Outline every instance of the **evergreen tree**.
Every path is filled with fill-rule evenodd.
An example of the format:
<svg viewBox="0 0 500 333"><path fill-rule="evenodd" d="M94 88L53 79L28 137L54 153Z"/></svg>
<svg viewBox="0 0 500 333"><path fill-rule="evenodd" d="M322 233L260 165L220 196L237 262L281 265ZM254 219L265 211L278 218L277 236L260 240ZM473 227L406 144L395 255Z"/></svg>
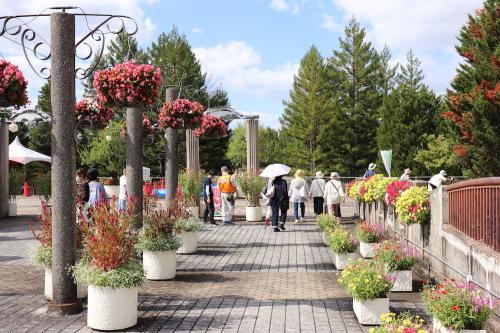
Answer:
<svg viewBox="0 0 500 333"><path fill-rule="evenodd" d="M384 97L388 96L390 92L394 89L396 82L396 76L398 65L392 66L390 64L391 54L388 46L385 46L383 50L380 54L380 90L383 96Z"/></svg>
<svg viewBox="0 0 500 333"><path fill-rule="evenodd" d="M314 171L323 156L321 149L320 132L328 117L329 112L328 107L328 98L329 94L326 82L326 75L325 62L318 50L315 46L312 46L302 59L298 73L294 78L293 88L290 92L290 100L284 102L285 107L281 122L285 134L287 138L285 149L285 155L291 157L288 162L291 166Z"/></svg>
<svg viewBox="0 0 500 333"><path fill-rule="evenodd" d="M460 64L455 78L451 83L451 88L447 93L447 102L448 110L443 113L444 117L451 120L455 125L456 130L460 135L459 143L454 147L454 151L470 174L477 176L493 176L499 174L500 164L500 111L500 20L499 16L500 0L486 0L483 8L479 10L473 15L469 15L468 22L460 31L459 39L460 45L456 47L459 54L464 58L465 62Z"/></svg>
<svg viewBox="0 0 500 333"><path fill-rule="evenodd" d="M28 147L43 154L51 156L51 123L43 121L45 122L37 122L29 126L28 134L29 140ZM38 100L36 108L41 111L50 115L52 113L51 108L51 85L49 80L40 88L39 93Z"/></svg>
<svg viewBox="0 0 500 333"><path fill-rule="evenodd" d="M406 168L411 167L416 174L426 171L414 163L416 152L426 144L426 134L434 134L438 125L438 117L440 110L440 99L422 83L423 77L420 63L411 50L407 56L407 64L401 67L401 71L397 78L398 87L391 92L384 100L381 110L381 123L377 133L377 139L380 149L392 149L393 153L392 169L394 174L399 174Z"/></svg>
<svg viewBox="0 0 500 333"><path fill-rule="evenodd" d="M353 17L345 29L345 37L340 39L340 50L335 52L329 60L330 77L334 77L336 86L332 104L333 116L322 134L323 151L325 155L324 167L335 170L348 175L361 175L369 163L375 161L377 156L376 131L378 125L377 116L382 99L380 79L381 68L379 56L370 43L365 41L365 30L361 27Z"/></svg>

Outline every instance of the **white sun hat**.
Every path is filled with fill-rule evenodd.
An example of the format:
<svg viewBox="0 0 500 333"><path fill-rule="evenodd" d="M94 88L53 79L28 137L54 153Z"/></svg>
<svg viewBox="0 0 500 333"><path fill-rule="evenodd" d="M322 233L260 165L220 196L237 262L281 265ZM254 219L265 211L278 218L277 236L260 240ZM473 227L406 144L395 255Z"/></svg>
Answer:
<svg viewBox="0 0 500 333"><path fill-rule="evenodd" d="M376 164L374 163L370 163L368 169L370 170L374 170L376 168Z"/></svg>

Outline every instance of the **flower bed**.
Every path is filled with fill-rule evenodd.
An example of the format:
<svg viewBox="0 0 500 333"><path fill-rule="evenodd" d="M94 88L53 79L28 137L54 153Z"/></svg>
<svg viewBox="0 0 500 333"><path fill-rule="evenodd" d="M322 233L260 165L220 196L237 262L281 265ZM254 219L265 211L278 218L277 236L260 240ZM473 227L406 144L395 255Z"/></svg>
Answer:
<svg viewBox="0 0 500 333"><path fill-rule="evenodd" d="M27 84L28 84L19 68L8 61L0 59L0 107L12 107L18 108L27 104L28 103L27 88Z"/></svg>
<svg viewBox="0 0 500 333"><path fill-rule="evenodd" d="M417 316L412 315L408 312L404 312L404 313L397 315L394 313L386 313L381 316L381 326L376 328L370 328L368 333L427 333L431 332L424 326L424 320Z"/></svg>
<svg viewBox="0 0 500 333"><path fill-rule="evenodd" d="M179 129L197 129L202 123L203 113L205 109L203 105L197 102L193 102L183 99L178 99L173 102L166 102L161 108L159 116L159 126L164 129L168 128Z"/></svg>
<svg viewBox="0 0 500 333"><path fill-rule="evenodd" d="M219 138L227 136L227 127L226 123L219 118L211 115L203 115L201 124L198 128L193 131L193 134L198 137L204 136L205 137Z"/></svg>
<svg viewBox="0 0 500 333"><path fill-rule="evenodd" d="M395 210L401 223L412 224L417 223L422 224L430 222L430 212L429 191L424 187L412 187L402 192L396 201Z"/></svg>
<svg viewBox="0 0 500 333"><path fill-rule="evenodd" d="M77 120L84 120L92 122L93 125L98 128L104 128L114 116L114 113L112 109L103 106L96 100L91 97L85 97L75 104L75 113Z"/></svg>
<svg viewBox="0 0 500 333"><path fill-rule="evenodd" d="M376 224L369 224L365 221L360 221L362 222L357 223L355 227L355 233L357 238L360 242L369 243L376 243L382 239L383 229L382 225Z"/></svg>
<svg viewBox="0 0 500 333"><path fill-rule="evenodd" d="M386 193L386 189L387 185L395 180L394 178L387 178L380 174L377 174L367 179L364 183L364 190L363 199L368 203L373 203L384 199Z"/></svg>
<svg viewBox="0 0 500 333"><path fill-rule="evenodd" d="M397 181L397 180L389 183L386 188L386 194L384 200L388 206L394 206L396 202L397 198L398 199L402 192L412 187L412 183L408 181L405 180L401 181Z"/></svg>
<svg viewBox="0 0 500 333"><path fill-rule="evenodd" d="M398 241L392 240L387 240L376 245L375 252L375 261L382 265L385 265L389 272L401 271L406 270L411 270L415 264L418 256L417 251L413 247L405 246L401 245Z"/></svg>

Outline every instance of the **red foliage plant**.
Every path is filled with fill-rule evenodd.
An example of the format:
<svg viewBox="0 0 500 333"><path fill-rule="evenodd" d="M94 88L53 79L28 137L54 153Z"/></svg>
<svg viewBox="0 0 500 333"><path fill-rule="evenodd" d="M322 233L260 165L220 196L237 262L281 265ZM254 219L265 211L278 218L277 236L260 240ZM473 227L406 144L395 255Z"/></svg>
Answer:
<svg viewBox="0 0 500 333"><path fill-rule="evenodd" d="M51 208L48 206L46 201L42 200L41 203L41 207L42 213L37 218L40 224L40 229L38 233L36 232L32 223L29 224L30 231L31 231L35 239L43 245L51 248L52 242L52 215Z"/></svg>
<svg viewBox="0 0 500 333"><path fill-rule="evenodd" d="M388 184L386 188L386 194L385 201L388 205L393 206L394 206L397 199L403 191L410 188L412 185L412 183L408 181L404 180L402 181L395 181Z"/></svg>
<svg viewBox="0 0 500 333"><path fill-rule="evenodd" d="M83 255L90 265L104 271L109 271L120 267L131 261L135 255L134 247L137 237L137 233L129 229L133 222L134 217L135 199L129 199L126 211L120 212L116 204L116 199L112 199L107 202L100 203L91 209L92 222L90 223L82 216L80 220L82 231L85 238Z"/></svg>

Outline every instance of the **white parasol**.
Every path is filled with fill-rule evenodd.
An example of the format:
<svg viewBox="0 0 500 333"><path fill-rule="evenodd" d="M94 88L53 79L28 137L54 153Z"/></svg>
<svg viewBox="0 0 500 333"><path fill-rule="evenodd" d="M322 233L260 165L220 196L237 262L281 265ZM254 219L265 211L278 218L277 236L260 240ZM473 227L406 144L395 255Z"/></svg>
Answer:
<svg viewBox="0 0 500 333"><path fill-rule="evenodd" d="M260 175L262 177L274 178L275 177L286 175L290 172L291 168L283 164L271 164L266 167Z"/></svg>

